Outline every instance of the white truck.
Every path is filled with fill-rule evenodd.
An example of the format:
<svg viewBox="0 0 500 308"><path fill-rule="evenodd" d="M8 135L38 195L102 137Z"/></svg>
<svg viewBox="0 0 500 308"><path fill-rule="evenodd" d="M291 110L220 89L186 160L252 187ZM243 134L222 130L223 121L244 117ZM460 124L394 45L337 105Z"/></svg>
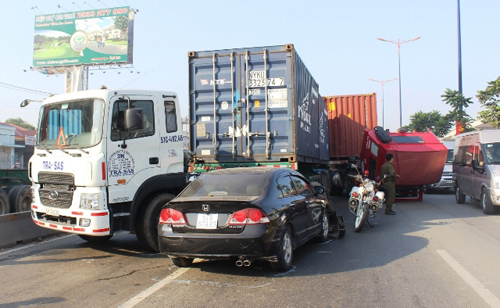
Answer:
<svg viewBox="0 0 500 308"><path fill-rule="evenodd" d="M183 150L183 135L179 103L175 92L136 90L114 90L101 87L102 89L76 92L48 97L42 103L38 125L36 146L28 167L29 176L32 183L32 203L31 210L33 221L41 227L77 234L86 241L106 241L118 231L124 230L136 234L142 246L149 250L158 251L157 236L157 223L161 207L179 193L187 184L187 162Z"/></svg>

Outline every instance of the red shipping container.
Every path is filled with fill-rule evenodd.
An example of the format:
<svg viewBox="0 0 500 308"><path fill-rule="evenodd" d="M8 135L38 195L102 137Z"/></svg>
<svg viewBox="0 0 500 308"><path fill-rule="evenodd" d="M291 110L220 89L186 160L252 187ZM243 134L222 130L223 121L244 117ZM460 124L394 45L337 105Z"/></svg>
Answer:
<svg viewBox="0 0 500 308"><path fill-rule="evenodd" d="M328 109L330 149L330 160L337 160L345 159L349 157L359 157L362 149L363 133L365 128L372 129L377 125L377 104L376 93L370 93L368 94L340 95L323 97Z"/></svg>

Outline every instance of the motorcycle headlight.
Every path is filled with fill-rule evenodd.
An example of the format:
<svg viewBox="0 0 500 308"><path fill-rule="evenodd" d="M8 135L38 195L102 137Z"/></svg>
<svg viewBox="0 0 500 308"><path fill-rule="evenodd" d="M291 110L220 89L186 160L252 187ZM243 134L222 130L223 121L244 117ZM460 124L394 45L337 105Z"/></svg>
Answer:
<svg viewBox="0 0 500 308"><path fill-rule="evenodd" d="M98 210L100 209L99 204L99 194L97 193L82 193L81 196L80 204L79 208L81 209L92 210Z"/></svg>
<svg viewBox="0 0 500 308"><path fill-rule="evenodd" d="M493 172L493 176L494 188L496 189L500 189L500 174L494 173Z"/></svg>
<svg viewBox="0 0 500 308"><path fill-rule="evenodd" d="M364 184L364 186L367 192L370 192L374 190L374 184L372 182L368 182Z"/></svg>

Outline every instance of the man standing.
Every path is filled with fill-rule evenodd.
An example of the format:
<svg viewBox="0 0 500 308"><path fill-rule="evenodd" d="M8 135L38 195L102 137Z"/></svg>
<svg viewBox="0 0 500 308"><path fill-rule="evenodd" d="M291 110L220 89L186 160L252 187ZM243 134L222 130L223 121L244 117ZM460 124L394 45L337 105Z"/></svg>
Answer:
<svg viewBox="0 0 500 308"><path fill-rule="evenodd" d="M396 178L400 178L400 176L396 174L393 164L394 158L393 154L386 154L386 163L382 166L381 171L381 176L383 179L386 174L387 176L384 181L384 185L386 188L386 204L385 215L396 215L396 212L393 211L392 208L395 198L395 186Z"/></svg>

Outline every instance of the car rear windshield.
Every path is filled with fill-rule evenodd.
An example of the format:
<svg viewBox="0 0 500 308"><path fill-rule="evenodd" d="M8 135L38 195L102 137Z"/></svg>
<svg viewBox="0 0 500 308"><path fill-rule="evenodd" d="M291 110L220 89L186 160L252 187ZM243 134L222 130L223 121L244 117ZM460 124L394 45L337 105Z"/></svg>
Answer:
<svg viewBox="0 0 500 308"><path fill-rule="evenodd" d="M243 173L221 174L212 174L208 173L201 176L194 181L183 191L179 197L183 197L204 196L208 197L223 196L259 196L265 181L265 175L260 173Z"/></svg>

